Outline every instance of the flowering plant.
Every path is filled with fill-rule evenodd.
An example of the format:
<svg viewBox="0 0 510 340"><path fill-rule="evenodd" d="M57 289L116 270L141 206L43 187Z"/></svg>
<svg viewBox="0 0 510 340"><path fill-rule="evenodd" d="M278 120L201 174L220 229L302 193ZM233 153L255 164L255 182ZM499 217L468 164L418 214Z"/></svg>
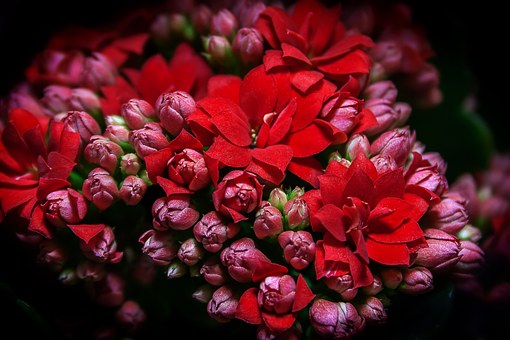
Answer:
<svg viewBox="0 0 510 340"><path fill-rule="evenodd" d="M79 28L56 35L26 70L26 79L4 99L0 149L0 196L2 228L8 228L23 242L38 250L38 261L52 269L63 284L83 287L95 304L111 309L123 335L144 334L146 324L161 319L193 320L208 328L211 321L220 324L240 323L259 339L348 338L386 323L391 301L402 295L414 296L431 292L439 282L465 279L481 264L484 252L471 237L466 196L449 188L445 161L438 152L428 151L407 122L413 107L431 107L441 102L437 70L428 59L434 54L423 33L413 25L407 6L401 4L382 9L374 5L328 6L316 0L300 0L289 6L247 0L217 7L211 3L180 7L175 4L133 13L109 28L99 30ZM403 92L410 102L399 100Z"/></svg>

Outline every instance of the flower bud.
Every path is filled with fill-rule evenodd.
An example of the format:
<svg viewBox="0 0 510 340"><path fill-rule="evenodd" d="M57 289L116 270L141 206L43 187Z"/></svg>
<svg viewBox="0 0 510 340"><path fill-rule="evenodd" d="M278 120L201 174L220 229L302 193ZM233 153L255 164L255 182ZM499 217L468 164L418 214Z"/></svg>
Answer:
<svg viewBox="0 0 510 340"><path fill-rule="evenodd" d="M470 224L466 224L456 235L460 240L467 240L476 243L480 241L482 237L482 233L480 229Z"/></svg>
<svg viewBox="0 0 510 340"><path fill-rule="evenodd" d="M438 229L429 228L424 232L428 247L418 249L415 261L416 265L425 267L429 269L433 272L439 272L448 270L457 263L460 259L459 253L461 249L459 240L454 236Z"/></svg>
<svg viewBox="0 0 510 340"><path fill-rule="evenodd" d="M205 46L205 50L209 53L211 60L215 63L221 64L227 61L228 57L231 53L232 48L230 42L224 36L213 35L204 41Z"/></svg>
<svg viewBox="0 0 510 340"><path fill-rule="evenodd" d="M90 139L84 150L84 156L86 160L94 164L98 165L107 170L112 174L117 170L118 160L124 153L121 147L117 144L100 135L93 135Z"/></svg>
<svg viewBox="0 0 510 340"><path fill-rule="evenodd" d="M37 116L44 116L45 113L40 101L35 96L32 91L31 86L26 82L22 82L14 87L14 89L9 93L7 97L0 101L0 112L9 112L15 108L23 108Z"/></svg>
<svg viewBox="0 0 510 340"><path fill-rule="evenodd" d="M141 249L143 253L151 257L155 264L167 266L171 263L171 262L177 255L179 248L172 235L169 231L159 231L152 229L148 230L139 237L138 241L143 244L142 249Z"/></svg>
<svg viewBox="0 0 510 340"><path fill-rule="evenodd" d="M145 321L146 319L146 315L144 311L139 304L132 300L127 300L120 307L115 314L115 318L118 323L124 328L131 332L138 330Z"/></svg>
<svg viewBox="0 0 510 340"><path fill-rule="evenodd" d="M285 231L278 236L278 242L283 250L285 259L295 270L303 270L315 260L315 243L311 234L306 231L301 230L299 231Z"/></svg>
<svg viewBox="0 0 510 340"><path fill-rule="evenodd" d="M210 25L212 14L211 9L207 6L203 4L198 4L195 8L191 14L191 19L193 27L202 35L207 35L210 31Z"/></svg>
<svg viewBox="0 0 510 340"><path fill-rule="evenodd" d="M293 340L297 340L302 339L303 332L302 327L297 319L292 326L292 327L282 332L274 331L270 329L263 323L258 326L256 330L257 334L256 335L256 340L273 340L278 339Z"/></svg>
<svg viewBox="0 0 510 340"><path fill-rule="evenodd" d="M283 227L282 214L278 209L271 205L267 202L262 202L262 206L257 212L255 216L255 220L253 224L253 228L256 238L262 239L268 237L272 237L277 235L283 231Z"/></svg>
<svg viewBox="0 0 510 340"><path fill-rule="evenodd" d="M152 206L153 225L155 229L164 231L169 229L180 230L186 230L193 226L200 216L199 212L195 210L193 206L190 203L190 197L187 195L175 195L168 197L162 197L155 200Z"/></svg>
<svg viewBox="0 0 510 340"><path fill-rule="evenodd" d="M386 41L378 42L375 47L371 51L371 55L374 61L381 65L383 68L385 73L389 76L399 71L400 70L403 57L403 52L398 42L389 40L391 41Z"/></svg>
<svg viewBox="0 0 510 340"><path fill-rule="evenodd" d="M91 56L85 58L83 65L82 76L82 84L86 87L90 88L94 90L99 90L101 86L114 84L117 76L117 71L115 67L109 60L106 56L102 54L97 52L93 52Z"/></svg>
<svg viewBox="0 0 510 340"><path fill-rule="evenodd" d="M358 293L359 289L357 288L349 288L347 289L341 293L340 294L342 300L346 301L350 301L355 299Z"/></svg>
<svg viewBox="0 0 510 340"><path fill-rule="evenodd" d="M53 225L53 226L62 228L67 226L67 224L76 224L82 221L86 215L88 210L88 206L83 196L76 190L68 188L55 191L50 193L46 196L45 201L42 205L45 219Z"/></svg>
<svg viewBox="0 0 510 340"><path fill-rule="evenodd" d="M234 280L243 283L251 282L253 274L261 262L269 263L270 261L261 251L255 248L255 244L253 240L245 237L235 241L228 247L222 250L220 254L220 258L223 265L226 266L229 274Z"/></svg>
<svg viewBox="0 0 510 340"><path fill-rule="evenodd" d="M294 229L301 229L307 227L309 224L310 219L308 206L304 200L298 196L290 200L284 205L283 212L289 228Z"/></svg>
<svg viewBox="0 0 510 340"><path fill-rule="evenodd" d="M225 221L217 212L213 211L205 214L193 227L193 233L196 239L201 243L205 250L213 253L219 251L227 240L233 238L239 232L240 228L237 224Z"/></svg>
<svg viewBox="0 0 510 340"><path fill-rule="evenodd" d="M285 204L288 200L285 191L280 188L273 188L269 194L268 202L273 206L282 211Z"/></svg>
<svg viewBox="0 0 510 340"><path fill-rule="evenodd" d="M177 260L178 261L173 261L169 266L167 270L167 274L166 274L168 279L174 279L182 277L187 273L187 266L183 263Z"/></svg>
<svg viewBox="0 0 510 340"><path fill-rule="evenodd" d="M129 128L135 130L143 128L145 124L149 122L151 118L156 118L156 113L154 107L149 103L145 100L133 98L122 104L120 110L121 115Z"/></svg>
<svg viewBox="0 0 510 340"><path fill-rule="evenodd" d="M119 197L126 205L131 206L137 205L141 201L147 190L148 186L146 182L140 178L132 175L128 175L124 180L121 185L119 192Z"/></svg>
<svg viewBox="0 0 510 340"><path fill-rule="evenodd" d="M422 158L423 160L427 160L430 164L437 166L437 170L441 175L445 175L447 170L447 164L446 162L439 152L426 152L422 153Z"/></svg>
<svg viewBox="0 0 510 340"><path fill-rule="evenodd" d="M466 201L464 197L457 193L453 192L449 192L444 195L439 203L434 205L428 210L425 218L426 224L431 227L436 228L453 235L459 232L468 222L468 217L466 209Z"/></svg>
<svg viewBox="0 0 510 340"><path fill-rule="evenodd" d="M189 93L182 91L175 91L173 92L167 92L163 93L157 98L155 106L156 112L159 118L161 126L173 136L177 136L183 128L187 128L186 118L194 112L196 108L196 104L193 98Z"/></svg>
<svg viewBox="0 0 510 340"><path fill-rule="evenodd" d="M356 134L352 135L346 145L346 155L349 160L354 160L358 155L362 154L366 156L370 155L370 143L366 135L362 134Z"/></svg>
<svg viewBox="0 0 510 340"><path fill-rule="evenodd" d="M117 185L113 177L105 170L101 168L94 168L88 175L87 179L84 180L82 190L84 197L86 198L99 208L101 211L105 210L112 205L114 201L118 198L118 190Z"/></svg>
<svg viewBox="0 0 510 340"><path fill-rule="evenodd" d="M371 143L370 152L373 155L389 156L393 158L398 166L403 166L405 163L410 153L413 144L415 140L415 136L408 127L395 129L383 133Z"/></svg>
<svg viewBox="0 0 510 340"><path fill-rule="evenodd" d="M371 84L367 86L363 93L365 100L376 99L386 99L391 103L395 103L398 93L397 87L395 85L392 80L381 80L383 81L378 81Z"/></svg>
<svg viewBox="0 0 510 340"><path fill-rule="evenodd" d="M200 274L204 277L205 281L214 286L220 286L226 283L228 277L228 273L226 269L216 257L209 257L204 263L200 269Z"/></svg>
<svg viewBox="0 0 510 340"><path fill-rule="evenodd" d="M383 156L384 155L376 155L370 158L370 159L376 168L378 173L380 174L384 173L388 171L396 170L398 167L397 163L395 161L391 156L387 155Z"/></svg>
<svg viewBox="0 0 510 340"><path fill-rule="evenodd" d="M248 65L253 65L258 63L262 58L264 50L263 40L262 36L258 30L254 28L243 27L237 31L233 41L232 48L233 52L237 54L241 57L243 64Z"/></svg>
<svg viewBox="0 0 510 340"><path fill-rule="evenodd" d="M416 266L418 267L409 268L403 272L403 280L401 284L398 288L398 290L404 293L414 295L426 293L433 289L433 276L431 272L426 267Z"/></svg>
<svg viewBox="0 0 510 340"><path fill-rule="evenodd" d="M127 175L136 175L139 171L141 167L141 163L140 159L136 154L132 153L127 153L121 157L120 165L121 171Z"/></svg>
<svg viewBox="0 0 510 340"><path fill-rule="evenodd" d="M382 280L379 276L375 275L374 274L373 279L371 285L362 287L362 290L364 294L370 296L374 296L376 295L382 291L384 287L383 286Z"/></svg>
<svg viewBox="0 0 510 340"><path fill-rule="evenodd" d="M37 258L39 263L43 264L55 271L61 270L69 258L67 251L60 245L56 242L52 240L44 240L40 245L39 253Z"/></svg>
<svg viewBox="0 0 510 340"><path fill-rule="evenodd" d="M235 294L234 290L228 286L220 286L213 294L207 305L207 311L208 315L217 321L221 323L226 323L230 321L235 318L235 314L239 301L237 294Z"/></svg>
<svg viewBox="0 0 510 340"><path fill-rule="evenodd" d="M142 129L135 130L131 130L129 134L129 142L136 152L138 156L142 159L146 156L167 147L169 143L159 123L151 122L146 123Z"/></svg>
<svg viewBox="0 0 510 340"><path fill-rule="evenodd" d="M365 319L367 323L372 324L380 325L385 323L387 319L387 314L384 307L383 303L378 298L371 296L366 299L365 303L355 306L360 316Z"/></svg>
<svg viewBox="0 0 510 340"><path fill-rule="evenodd" d="M282 276L268 276L260 283L257 298L258 305L264 310L272 314L286 314L291 312L296 292L296 284L293 278L289 275L284 275Z"/></svg>
<svg viewBox="0 0 510 340"><path fill-rule="evenodd" d="M240 27L253 27L260 15L266 8L265 2L257 0L255 1L249 0L243 0L241 1L237 1L233 9L234 13L240 22Z"/></svg>
<svg viewBox="0 0 510 340"><path fill-rule="evenodd" d="M322 299L316 299L313 303L309 311L309 315L312 327L320 336L328 338L341 339L343 338L348 339L361 333L365 326L365 321L358 313L353 305L347 302L337 302L337 303Z"/></svg>
<svg viewBox="0 0 510 340"><path fill-rule="evenodd" d="M380 274L383 285L387 288L392 289L396 289L401 283L403 279L403 275L401 270L394 268L382 268Z"/></svg>
<svg viewBox="0 0 510 340"><path fill-rule="evenodd" d="M201 261L204 255L204 251L197 240L194 238L189 238L182 243L178 251L177 255L180 260L185 264L189 266L194 266L200 261Z"/></svg>
<svg viewBox="0 0 510 340"><path fill-rule="evenodd" d="M360 100L351 96L347 96L342 92L333 96L325 102L320 114L322 118L330 123L338 129L347 134L349 134L359 122L360 116L363 106Z"/></svg>
<svg viewBox="0 0 510 340"><path fill-rule="evenodd" d="M212 16L210 30L212 34L220 35L222 36L229 37L232 35L238 24L237 20L233 13L225 8L220 10Z"/></svg>
<svg viewBox="0 0 510 340"><path fill-rule="evenodd" d="M120 306L124 300L125 282L121 276L115 273L109 272L103 280L97 282L93 282L88 286L91 297L99 304L103 306L109 307L113 307Z"/></svg>
<svg viewBox="0 0 510 340"><path fill-rule="evenodd" d="M69 86L54 85L50 85L45 87L43 93L43 97L40 101L51 114L55 113L59 113L71 110L69 100L72 94L72 90ZM84 110L77 110L80 111L86 111Z"/></svg>
<svg viewBox="0 0 510 340"><path fill-rule="evenodd" d="M203 154L193 149L185 148L180 152L175 154L168 162L167 168L168 170L168 177L177 183L188 188L189 190L194 191L202 189L211 183L211 179L210 174L205 162Z"/></svg>
<svg viewBox="0 0 510 340"><path fill-rule="evenodd" d="M436 195L441 196L448 188L448 183L446 177L440 174L437 169L437 166L433 165L428 166L423 166L418 168L412 173L407 177L407 185L417 185L429 190L436 194Z"/></svg>
<svg viewBox="0 0 510 340"><path fill-rule="evenodd" d="M460 261L456 263L455 267L457 271L464 272L472 272L478 269L483 265L485 260L484 256L484 252L478 245L473 242L467 240L460 241L460 253L459 251Z"/></svg>
<svg viewBox="0 0 510 340"><path fill-rule="evenodd" d="M98 110L101 106L100 101L98 96L95 92L90 89L86 88L73 88L70 96L68 99L70 110L84 111L88 112Z"/></svg>
<svg viewBox="0 0 510 340"><path fill-rule="evenodd" d="M465 203L467 212L469 217L472 218L479 215L479 203L477 188L477 184L472 174L466 173L467 174L460 175L453 183L450 188L450 192L456 192L465 198Z"/></svg>
<svg viewBox="0 0 510 340"><path fill-rule="evenodd" d="M196 300L203 303L208 303L209 301L212 297L215 290L216 289L212 286L208 284L205 284L200 286L193 292L192 297Z"/></svg>
<svg viewBox="0 0 510 340"><path fill-rule="evenodd" d="M121 261L123 256L123 252L117 252L117 244L113 230L113 229L107 226L100 233L93 237L86 243L81 240L80 247L84 255L89 259L100 263L104 262L111 263L115 264Z"/></svg>
<svg viewBox="0 0 510 340"><path fill-rule="evenodd" d="M103 264L98 263L96 262L84 261L79 263L76 269L76 274L79 279L91 282L97 282L104 279L107 273L105 269Z"/></svg>
<svg viewBox="0 0 510 340"><path fill-rule="evenodd" d="M325 277L324 282L328 288L341 294L347 290L352 288L353 284L352 276L349 274L344 274L346 275L339 276L335 276Z"/></svg>
<svg viewBox="0 0 510 340"><path fill-rule="evenodd" d="M55 116L55 120L63 122L68 130L72 132L78 133L81 137L82 145L86 145L90 139L94 135L101 135L101 129L99 125L95 119L91 115L86 112L82 111L67 111L69 112L59 115Z"/></svg>

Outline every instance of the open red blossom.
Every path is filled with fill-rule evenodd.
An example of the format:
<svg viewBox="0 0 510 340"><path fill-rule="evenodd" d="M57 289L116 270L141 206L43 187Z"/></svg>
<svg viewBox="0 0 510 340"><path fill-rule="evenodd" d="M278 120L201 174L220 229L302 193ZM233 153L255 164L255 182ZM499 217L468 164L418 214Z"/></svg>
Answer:
<svg viewBox="0 0 510 340"><path fill-rule="evenodd" d="M309 191L302 196L309 204L312 227L314 231L323 233L325 237L317 242L315 266L317 278L330 277L338 277L348 274L352 276L353 288L371 285L374 277L369 266L371 262L392 266L409 266L417 249L427 245L423 232L418 222L428 208L430 203L420 196L408 190L402 169L391 170L379 173L374 165L364 154L360 154L349 167L335 161L330 164L323 175L319 177L320 185L319 189Z"/></svg>
<svg viewBox="0 0 510 340"><path fill-rule="evenodd" d="M304 93L323 78L342 83L346 82L350 76L358 78L369 73L371 62L369 57L365 50L374 46L372 40L367 36L360 34L346 34L346 29L339 19L341 10L339 5L329 8L316 0L300 0L294 5L291 14L280 8L269 6L260 15L255 25L272 49L267 51L264 57L264 65L268 71L284 66L293 69L292 80L293 85Z"/></svg>
<svg viewBox="0 0 510 340"><path fill-rule="evenodd" d="M162 93L180 90L191 94L196 100L205 97L207 82L212 73L207 63L194 50L188 43L181 43L176 49L170 61L167 61L161 54L157 54L148 58L139 70L135 69L125 69L123 70L128 80L126 81L122 76L118 76L115 84L101 87L104 96L101 100L101 108L106 115L119 114L121 105L130 99L135 98L139 98L148 102L152 105L155 105L157 99Z"/></svg>
<svg viewBox="0 0 510 340"><path fill-rule="evenodd" d="M256 174L261 178L273 184L280 184L283 180L287 169L310 182L315 182L314 178L321 173L322 165L313 157L332 145L344 142L347 137L343 132L330 123L318 117L325 100L335 92L336 88L332 83L324 80L305 95L291 89L290 72L267 73L262 65L251 70L242 80L238 77L221 75L212 77L209 82L208 92L209 96L197 102L197 109L187 120L192 131L204 145L211 145L205 155L220 168L224 166L245 169Z"/></svg>
<svg viewBox="0 0 510 340"><path fill-rule="evenodd" d="M15 211L23 219L30 220L37 203L41 203L49 193L70 186L67 180L75 164L75 160L79 152L80 140L80 135L64 128L64 123L51 121L47 130L47 121L41 121L31 113L22 109L14 109L10 113L4 129L1 134L0 147L0 202L2 212L7 215ZM51 237L51 230L45 227L37 228L32 223L28 229L37 232L46 237Z"/></svg>

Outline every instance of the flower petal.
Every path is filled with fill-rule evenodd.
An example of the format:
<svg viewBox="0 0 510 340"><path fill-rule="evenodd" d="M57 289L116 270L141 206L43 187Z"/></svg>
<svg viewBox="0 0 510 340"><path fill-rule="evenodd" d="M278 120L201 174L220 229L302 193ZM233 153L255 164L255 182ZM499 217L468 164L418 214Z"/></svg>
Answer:
<svg viewBox="0 0 510 340"><path fill-rule="evenodd" d="M344 212L338 207L332 204L326 204L315 213L311 218L317 219L321 224L333 237L339 241L346 241L346 236L343 222Z"/></svg>
<svg viewBox="0 0 510 340"><path fill-rule="evenodd" d="M223 164L227 166L238 168L242 168L246 167L251 162L252 156L249 149L237 146L232 144L220 136L215 138L214 142L205 154L214 159L218 160Z"/></svg>
<svg viewBox="0 0 510 340"><path fill-rule="evenodd" d="M370 258L371 259L381 264L386 265L402 265L409 266L410 262L410 259L408 247L404 244L391 244L381 243L374 240L370 238L367 238L366 241L367 250Z"/></svg>
<svg viewBox="0 0 510 340"><path fill-rule="evenodd" d="M252 282L256 282L260 281L269 276L280 276L286 274L288 271L287 267L275 263L264 261L258 261L258 262L253 272L252 277Z"/></svg>
<svg viewBox="0 0 510 340"><path fill-rule="evenodd" d="M296 312L304 308L313 300L316 295L314 294L301 274L299 274L297 279L296 286L296 292L295 297L292 308L292 312Z"/></svg>
<svg viewBox="0 0 510 340"><path fill-rule="evenodd" d="M280 333L285 331L291 328L294 323L296 319L296 315L291 313L287 314L272 314L261 311L261 315L263 320L265 324L270 331L276 333Z"/></svg>
<svg viewBox="0 0 510 340"><path fill-rule="evenodd" d="M288 134L281 142L290 146L293 150L294 157L302 158L316 155L332 145L344 142L347 138L345 134L339 130L334 129L330 124L324 121L316 119L310 125L299 131Z"/></svg>
<svg viewBox="0 0 510 340"><path fill-rule="evenodd" d="M88 244L90 240L101 232L106 228L106 224L82 224L78 225L68 225L69 229L77 236L87 244Z"/></svg>
<svg viewBox="0 0 510 340"><path fill-rule="evenodd" d="M318 160L313 157L309 157L305 158L294 158L289 164L287 170L315 188L319 187L319 176L323 174L323 169L322 165Z"/></svg>
<svg viewBox="0 0 510 340"><path fill-rule="evenodd" d="M241 296L235 313L235 317L247 323L252 324L261 324L262 320L260 311L257 300L257 288L248 288Z"/></svg>
<svg viewBox="0 0 510 340"><path fill-rule="evenodd" d="M215 96L227 98L233 101L234 103L239 104L239 99L241 82L241 78L237 76L233 75L222 74L218 74L211 77L208 82L208 96L214 97Z"/></svg>

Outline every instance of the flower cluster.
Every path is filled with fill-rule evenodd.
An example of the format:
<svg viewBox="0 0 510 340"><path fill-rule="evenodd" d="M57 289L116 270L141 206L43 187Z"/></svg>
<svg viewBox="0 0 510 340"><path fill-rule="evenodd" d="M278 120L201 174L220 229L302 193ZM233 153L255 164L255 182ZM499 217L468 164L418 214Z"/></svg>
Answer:
<svg viewBox="0 0 510 340"><path fill-rule="evenodd" d="M407 122L413 105L400 100L399 89L410 92L416 104L433 105L441 101L437 71L428 59L433 54L423 34L413 25L408 7L400 4L384 10L375 6L328 6L316 0L299 0L290 7L257 1L242 1L220 8L202 3L183 8L168 6L134 14L105 30L79 28L56 36L26 71L27 79L3 100L0 152L0 196L2 227L12 229L21 241L39 248L38 260L56 272L63 284L82 285L98 305L115 308L115 318L126 333L135 334L152 315L151 305L142 299L148 290L181 280L194 290L188 299L199 301L207 316L221 324L236 320L251 325L258 339L347 338L386 322L390 300L396 294L424 294L433 290L436 281L465 278L482 263L483 253L471 231L467 193L449 189L445 162L438 153L427 151Z"/></svg>

